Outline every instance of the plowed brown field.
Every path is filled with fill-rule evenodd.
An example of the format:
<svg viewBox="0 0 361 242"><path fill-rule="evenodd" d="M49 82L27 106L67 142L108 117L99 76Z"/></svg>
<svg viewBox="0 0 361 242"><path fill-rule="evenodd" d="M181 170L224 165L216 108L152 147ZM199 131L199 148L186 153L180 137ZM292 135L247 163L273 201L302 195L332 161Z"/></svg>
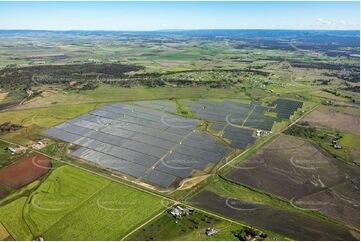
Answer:
<svg viewBox="0 0 361 242"><path fill-rule="evenodd" d="M20 160L5 168L0 170L0 183L16 189L21 187L32 182L47 173L51 167L51 162L46 156L35 154Z"/></svg>

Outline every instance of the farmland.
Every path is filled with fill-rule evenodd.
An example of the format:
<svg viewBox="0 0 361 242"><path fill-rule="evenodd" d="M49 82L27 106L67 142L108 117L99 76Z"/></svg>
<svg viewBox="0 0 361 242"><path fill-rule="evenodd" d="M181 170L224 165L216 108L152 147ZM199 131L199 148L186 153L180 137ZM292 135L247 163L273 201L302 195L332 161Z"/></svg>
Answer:
<svg viewBox="0 0 361 242"><path fill-rule="evenodd" d="M312 127L321 128L337 129L341 131L355 134L359 134L359 126L360 128L359 117L351 115L342 113L331 109L322 109L320 110L315 110L300 121L309 123Z"/></svg>
<svg viewBox="0 0 361 242"><path fill-rule="evenodd" d="M308 209L314 209L352 224L359 225L358 205L357 201L359 194L358 182L359 174L358 169L341 163L331 157L324 154L314 146L301 139L288 136L281 136L229 173L227 177L237 182L292 200L296 204L300 205L304 204ZM342 209L329 209L329 205L324 204L318 196L322 197L327 195L327 199L323 199L327 204L331 204L335 208L344 208ZM338 186L343 186L345 189L339 189Z"/></svg>
<svg viewBox="0 0 361 242"><path fill-rule="evenodd" d="M33 155L25 158L21 160L17 161L9 166L0 170L0 183L9 187L17 189L25 185L30 183L35 180L44 175L51 169L51 162L47 157L39 155Z"/></svg>
<svg viewBox="0 0 361 242"><path fill-rule="evenodd" d="M331 223L322 222L314 219L284 210L273 208L255 203L244 202L236 199L221 197L214 193L206 191L203 191L191 199L191 203L203 208L208 209L216 213L221 214L234 219L244 221L247 223L252 224L260 228L274 231L296 240L310 240L314 239L321 240L325 240L329 239L340 240L346 239L351 240L356 240L346 228L339 228ZM268 218L272 218L272 222L268 221ZM291 219L294 223L288 223Z"/></svg>
<svg viewBox="0 0 361 242"><path fill-rule="evenodd" d="M340 32L236 30L154 32L80 31L0 31L0 124L14 125L14 129L3 128L0 136L0 239L31 240L42 238L50 240L243 240L246 233L268 234L256 240L359 240L359 63L359 31ZM176 218L169 213L175 204L192 209L192 213ZM218 233L212 237L205 234L207 228L217 229ZM11 152L8 148L25 147L24 152ZM37 142L43 142L44 146L36 148ZM342 147L335 149L334 141Z"/></svg>
<svg viewBox="0 0 361 242"><path fill-rule="evenodd" d="M81 240L106 238L110 240L121 239L119 238L143 220L164 208L159 198L135 190L107 180L78 169L67 166L63 166L54 170L48 178L28 197L21 197L1 207L0 219L7 229L16 240L28 240L42 235L46 240L58 240L77 239ZM145 201L148 205L146 209L137 210ZM88 232L84 234L84 228L93 228ZM64 233L58 233L59 229ZM12 213L14 216L7 216ZM115 219L120 217L125 219Z"/></svg>

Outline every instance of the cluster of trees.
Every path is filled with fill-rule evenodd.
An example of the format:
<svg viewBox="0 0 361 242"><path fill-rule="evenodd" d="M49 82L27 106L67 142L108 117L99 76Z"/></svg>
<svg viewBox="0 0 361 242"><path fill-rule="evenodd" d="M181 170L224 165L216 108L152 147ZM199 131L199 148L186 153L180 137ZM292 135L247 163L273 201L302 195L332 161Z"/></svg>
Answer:
<svg viewBox="0 0 361 242"><path fill-rule="evenodd" d="M239 230L241 231L234 232L235 237L236 237L241 241L261 241L267 238L267 234L263 233L252 228L250 228L246 227L246 228Z"/></svg>
<svg viewBox="0 0 361 242"><path fill-rule="evenodd" d="M268 72L250 69L194 70L163 72L139 73L130 73L143 69L144 67L132 65L117 64L103 63L105 64L91 63L84 64L47 65L20 67L12 65L0 70L0 88L11 89L22 87L29 89L33 86L44 84L64 84L70 89L86 90L95 88L101 83L124 87L145 86L149 87L170 86L179 86L183 87L190 86L206 86L214 88L226 88L241 83L246 76L269 76ZM77 85L68 85L72 81L76 81Z"/></svg>
<svg viewBox="0 0 361 242"><path fill-rule="evenodd" d="M303 125L294 125L287 129L284 133L289 135L301 137L307 138L311 138L311 139L315 137L317 132L316 128L312 127L310 127L308 123L305 122L301 124Z"/></svg>
<svg viewBox="0 0 361 242"><path fill-rule="evenodd" d="M27 66L27 67L8 66L0 70L0 87L9 89L13 88L17 88L20 86L30 86L40 84L65 84L71 80L75 80L80 83L83 82L87 82L90 80L97 80L118 78L122 78L126 76L126 73L133 71L137 71L144 68L140 66L120 64L113 63L115 64L106 63L102 64L94 63L86 63L82 64L52 65Z"/></svg>
<svg viewBox="0 0 361 242"><path fill-rule="evenodd" d="M181 87L194 86L205 86L213 88L227 88L241 83L249 77L263 76L270 76L268 72L250 69L223 69L221 70L192 70L180 71L164 72L142 73L138 73L131 75L127 75L125 78L101 80L104 83L123 87L144 86L150 87L165 86L177 86Z"/></svg>

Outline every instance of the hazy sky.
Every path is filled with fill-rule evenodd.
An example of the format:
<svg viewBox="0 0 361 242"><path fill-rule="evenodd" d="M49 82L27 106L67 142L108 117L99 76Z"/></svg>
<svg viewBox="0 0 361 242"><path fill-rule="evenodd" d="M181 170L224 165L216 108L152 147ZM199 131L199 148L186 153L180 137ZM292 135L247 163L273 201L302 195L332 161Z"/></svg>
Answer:
<svg viewBox="0 0 361 242"><path fill-rule="evenodd" d="M355 2L0 2L0 29L81 30L148 30L171 29L359 29L359 1Z"/></svg>

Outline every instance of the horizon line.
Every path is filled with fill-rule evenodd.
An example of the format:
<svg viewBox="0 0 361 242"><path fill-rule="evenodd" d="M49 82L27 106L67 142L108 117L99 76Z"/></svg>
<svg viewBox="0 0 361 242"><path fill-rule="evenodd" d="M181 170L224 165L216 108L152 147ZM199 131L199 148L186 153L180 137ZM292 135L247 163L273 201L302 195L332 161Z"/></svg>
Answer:
<svg viewBox="0 0 361 242"><path fill-rule="evenodd" d="M110 32L149 32L170 31L197 31L218 30L271 30L292 31L360 31L360 27L359 29L310 29L304 28L306 29L299 28L301 29L273 28L213 28L181 29L165 29L143 30L129 30L113 29L115 30L109 29L57 29L19 29L1 29L0 27L0 31L39 31L60 32L65 32L80 31L78 32L85 31L83 32L88 31L93 32L97 31Z"/></svg>

